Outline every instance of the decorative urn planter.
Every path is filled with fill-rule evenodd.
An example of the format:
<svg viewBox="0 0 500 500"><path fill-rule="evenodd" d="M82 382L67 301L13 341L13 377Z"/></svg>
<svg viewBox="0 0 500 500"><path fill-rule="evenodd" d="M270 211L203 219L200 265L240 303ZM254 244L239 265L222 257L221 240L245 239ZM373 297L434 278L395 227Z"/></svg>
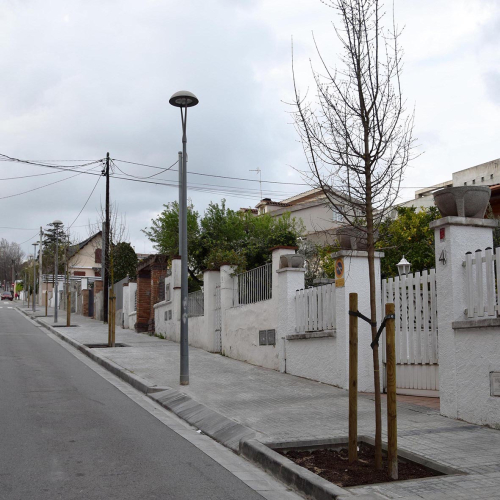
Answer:
<svg viewBox="0 0 500 500"><path fill-rule="evenodd" d="M358 228L350 226L345 227L341 228L336 233L341 250L360 250L364 251L367 250L367 241L366 232Z"/></svg>
<svg viewBox="0 0 500 500"><path fill-rule="evenodd" d="M483 218L491 196L491 189L487 186L461 186L459 187L451 187L442 189L434 193L434 201L440 212L443 217L454 216L476 218Z"/></svg>
<svg viewBox="0 0 500 500"><path fill-rule="evenodd" d="M285 268L300 268L304 267L304 256L297 254L286 254L280 256L280 269Z"/></svg>

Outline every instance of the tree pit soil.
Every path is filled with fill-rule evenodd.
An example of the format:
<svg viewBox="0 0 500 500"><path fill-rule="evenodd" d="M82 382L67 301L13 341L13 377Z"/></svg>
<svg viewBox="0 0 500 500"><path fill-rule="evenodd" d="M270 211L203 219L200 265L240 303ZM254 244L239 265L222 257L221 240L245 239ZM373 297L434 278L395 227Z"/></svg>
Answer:
<svg viewBox="0 0 500 500"><path fill-rule="evenodd" d="M276 450L280 454L321 477L341 487L348 487L395 481L389 475L386 456L383 457L383 470L375 470L374 447L364 443L359 443L358 462L349 465L347 449L334 450L330 449L321 449L305 451L297 450L282 451ZM432 470L416 463L407 461L400 458L398 462L398 480L418 479L443 475L442 473Z"/></svg>

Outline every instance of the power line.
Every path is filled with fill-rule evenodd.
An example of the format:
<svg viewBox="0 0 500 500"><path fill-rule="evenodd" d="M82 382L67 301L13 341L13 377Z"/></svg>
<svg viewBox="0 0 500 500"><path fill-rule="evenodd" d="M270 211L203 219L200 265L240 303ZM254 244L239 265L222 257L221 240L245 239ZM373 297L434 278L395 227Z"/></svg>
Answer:
<svg viewBox="0 0 500 500"><path fill-rule="evenodd" d="M17 244L20 246L30 241L34 238L39 236L39 235L38 231L35 235L21 243Z"/></svg>
<svg viewBox="0 0 500 500"><path fill-rule="evenodd" d="M226 176L196 172L192 171L187 171L188 174L204 176L244 181L253 182L261 182L255 179L242 178ZM162 169L162 167L155 166L146 164L133 162L122 160L117 159L113 159L113 161L118 161L124 163L158 169ZM308 184L304 183L283 182L277 181L270 181L262 180L262 183L282 184L287 185L293 185L308 186ZM174 172L178 170L172 170Z"/></svg>
<svg viewBox="0 0 500 500"><path fill-rule="evenodd" d="M150 176L143 176L143 177L130 174L127 173L122 170L115 164L113 160L111 160L113 166L117 168L122 174L138 179L148 179L154 177L163 173L171 169L176 165L178 164L178 160L170 166L157 173Z"/></svg>
<svg viewBox="0 0 500 500"><path fill-rule="evenodd" d="M79 172L75 175L61 179L57 181L41 186L22 192L14 194L1 197L0 196L0 200L14 197L29 193L58 183L68 180L82 174L86 173L90 173L89 171L85 172ZM100 174L95 174L98 175Z"/></svg>
<svg viewBox="0 0 500 500"><path fill-rule="evenodd" d="M68 228L68 230L70 229L79 217L85 208L88 203L98 184L101 178L102 177L98 177L97 181L92 190L84 205L80 211L77 216L73 221Z"/></svg>

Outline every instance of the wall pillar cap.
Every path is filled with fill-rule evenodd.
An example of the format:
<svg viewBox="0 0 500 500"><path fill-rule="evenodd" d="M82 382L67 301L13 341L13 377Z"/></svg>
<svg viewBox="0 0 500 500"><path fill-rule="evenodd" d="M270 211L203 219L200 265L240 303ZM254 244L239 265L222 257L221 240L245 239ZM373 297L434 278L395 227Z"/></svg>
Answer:
<svg viewBox="0 0 500 500"><path fill-rule="evenodd" d="M341 250L339 251L331 254L333 258L342 257L348 257L367 258L368 256L368 252L366 251L352 250ZM374 253L375 258L380 258L384 257L384 252L376 251Z"/></svg>
<svg viewBox="0 0 500 500"><path fill-rule="evenodd" d="M437 228L445 226L468 226L477 227L494 228L500 226L500 221L496 220L475 218L467 217L447 216L437 220L430 222L429 227L432 228Z"/></svg>
<svg viewBox="0 0 500 500"><path fill-rule="evenodd" d="M287 267L287 268L276 269L276 273L291 272L300 272L305 273L305 268L296 268Z"/></svg>
<svg viewBox="0 0 500 500"><path fill-rule="evenodd" d="M271 248L270 247L269 251L273 251L282 249L289 250L296 250L299 248L296 246L276 246Z"/></svg>

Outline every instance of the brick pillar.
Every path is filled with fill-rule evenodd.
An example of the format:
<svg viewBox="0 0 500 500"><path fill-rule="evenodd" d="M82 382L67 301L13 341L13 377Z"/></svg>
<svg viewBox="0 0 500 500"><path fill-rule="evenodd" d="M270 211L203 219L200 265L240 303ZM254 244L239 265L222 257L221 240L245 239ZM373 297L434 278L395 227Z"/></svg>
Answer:
<svg viewBox="0 0 500 500"><path fill-rule="evenodd" d="M82 296L82 315L86 317L88 317L89 313L89 290L84 288L81 292Z"/></svg>
<svg viewBox="0 0 500 500"><path fill-rule="evenodd" d="M167 270L165 264L156 264L151 266L151 275L150 316L148 323L148 332L152 334L155 332L154 310L153 305L159 302L159 292L158 288L160 280L166 277Z"/></svg>
<svg viewBox="0 0 500 500"><path fill-rule="evenodd" d="M150 269L138 271L137 282L137 316L135 326L135 332L147 332L149 320L151 317L151 273Z"/></svg>
<svg viewBox="0 0 500 500"><path fill-rule="evenodd" d="M94 284L94 294L96 294L102 291L103 289L103 282L101 281L95 281Z"/></svg>

